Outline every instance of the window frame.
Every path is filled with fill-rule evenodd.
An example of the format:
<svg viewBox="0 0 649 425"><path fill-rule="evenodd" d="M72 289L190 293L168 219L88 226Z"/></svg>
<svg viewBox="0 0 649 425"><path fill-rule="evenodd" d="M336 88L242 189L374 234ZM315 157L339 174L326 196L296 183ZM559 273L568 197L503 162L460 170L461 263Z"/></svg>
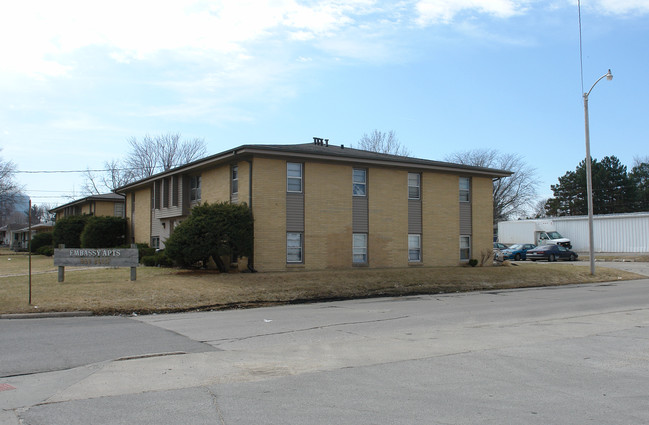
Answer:
<svg viewBox="0 0 649 425"><path fill-rule="evenodd" d="M352 193L354 197L367 197L367 169L363 168L352 168ZM356 181L356 172L362 172L363 177L362 181ZM357 194L357 187L362 189L362 193L358 192Z"/></svg>
<svg viewBox="0 0 649 425"><path fill-rule="evenodd" d="M303 232L286 232L286 264L304 264L304 237ZM289 246L289 240L290 242L289 236L293 236L296 235L299 237L299 247ZM290 251L297 249L298 253L299 259L290 259L290 255L291 255Z"/></svg>
<svg viewBox="0 0 649 425"><path fill-rule="evenodd" d="M368 233L352 233L352 265L368 265ZM356 244L357 240L357 237L362 237L363 244L359 245ZM361 262L356 260L357 254L363 256Z"/></svg>
<svg viewBox="0 0 649 425"><path fill-rule="evenodd" d="M459 253L460 261L469 261L471 257L471 235L460 235L459 244ZM466 240L468 246L463 246L463 240ZM467 252L466 258L463 257L463 251Z"/></svg>
<svg viewBox="0 0 649 425"><path fill-rule="evenodd" d="M295 162L287 162L286 171L287 180L286 181L286 191L289 193L303 193L303 182L304 168L303 163ZM289 171L295 172L295 170L288 170L291 165L299 165L299 176L293 176L289 174ZM299 190L290 190L290 183L293 179L293 184L295 184L296 179L299 183Z"/></svg>
<svg viewBox="0 0 649 425"><path fill-rule="evenodd" d="M234 195L238 194L238 165L233 165L231 168L231 194Z"/></svg>
<svg viewBox="0 0 649 425"><path fill-rule="evenodd" d="M459 179L459 198L460 202L471 202L471 181L470 177L466 177L460 176ZM463 182L466 182L467 188L463 187Z"/></svg>
<svg viewBox="0 0 649 425"><path fill-rule="evenodd" d="M421 234L408 234L408 263L421 263L422 261ZM416 236L417 240L417 247L411 247L411 238L415 238ZM414 250L417 254L417 259L411 259L411 254Z"/></svg>
<svg viewBox="0 0 649 425"><path fill-rule="evenodd" d="M418 200L421 199L421 173L413 173L409 172L408 175L408 199L414 200ZM417 178L416 184L415 186L411 185L411 176L413 176ZM411 196L411 190L412 188L416 189L417 192L416 197Z"/></svg>
<svg viewBox="0 0 649 425"><path fill-rule="evenodd" d="M200 175L194 175L190 177L190 202L197 202L201 201L201 190L202 180Z"/></svg>

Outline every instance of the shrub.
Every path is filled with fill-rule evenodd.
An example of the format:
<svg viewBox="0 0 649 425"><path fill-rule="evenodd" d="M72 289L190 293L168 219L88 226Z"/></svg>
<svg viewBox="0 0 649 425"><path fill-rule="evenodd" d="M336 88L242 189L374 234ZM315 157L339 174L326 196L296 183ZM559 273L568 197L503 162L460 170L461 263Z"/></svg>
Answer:
<svg viewBox="0 0 649 425"><path fill-rule="evenodd" d="M228 202L211 204L206 203L195 207L191 210L190 216L174 229L172 234L165 243L166 255L183 268L200 262L204 265L208 263L210 257L214 260L221 272L228 270L220 256L240 257L252 254L253 240L253 221L251 212L247 204L232 204Z"/></svg>
<svg viewBox="0 0 649 425"><path fill-rule="evenodd" d="M48 256L50 257L54 255L54 249L52 245L45 245L47 246L43 246L39 247L36 253L40 255Z"/></svg>
<svg viewBox="0 0 649 425"><path fill-rule="evenodd" d="M80 236L81 247L86 248L107 248L118 247L124 243L126 228L126 220L119 217L91 216L87 221L83 230Z"/></svg>
<svg viewBox="0 0 649 425"><path fill-rule="evenodd" d="M73 216L65 217L56 221L53 231L53 245L58 246L62 244L69 248L81 248L81 234L83 231L86 223L91 216L87 215L82 215L80 216Z"/></svg>
<svg viewBox="0 0 649 425"><path fill-rule="evenodd" d="M163 252L158 252L152 255L143 256L141 262L144 266L152 267L157 266L169 267L173 265L173 261Z"/></svg>
<svg viewBox="0 0 649 425"><path fill-rule="evenodd" d="M30 247L32 253L37 252L41 247L48 246L52 246L53 236L53 232L44 232L35 234L31 241Z"/></svg>
<svg viewBox="0 0 649 425"><path fill-rule="evenodd" d="M478 260L476 259L470 259L468 263L471 267L475 267L478 263Z"/></svg>

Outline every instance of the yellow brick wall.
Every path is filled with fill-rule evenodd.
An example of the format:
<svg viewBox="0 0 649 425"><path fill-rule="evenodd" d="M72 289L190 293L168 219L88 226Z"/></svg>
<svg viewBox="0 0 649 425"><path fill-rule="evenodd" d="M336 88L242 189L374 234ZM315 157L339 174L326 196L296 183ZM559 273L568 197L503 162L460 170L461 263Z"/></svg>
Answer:
<svg viewBox="0 0 649 425"><path fill-rule="evenodd" d="M492 179L483 177L472 177L472 226L473 232L472 239L472 258L480 260L482 255L491 253L493 250L493 216ZM488 261L484 265L491 265L492 261Z"/></svg>
<svg viewBox="0 0 649 425"><path fill-rule="evenodd" d="M255 158L253 164L253 215L255 220L254 261L255 269L259 271L273 271L286 270L286 161L273 159Z"/></svg>
<svg viewBox="0 0 649 425"><path fill-rule="evenodd" d="M135 191L135 213L133 217L135 231L133 236L134 236L135 243L145 243L150 244L151 218L151 188L146 188ZM129 221L129 232L131 228L130 223L131 217L131 193L128 193L126 197L127 203L125 213L126 216Z"/></svg>
<svg viewBox="0 0 649 425"><path fill-rule="evenodd" d="M225 164L212 169L201 171L201 203L207 203L226 202L230 201L230 164Z"/></svg>
<svg viewBox="0 0 649 425"><path fill-rule="evenodd" d="M367 179L368 183L369 221L368 252L369 266L378 268L383 267L404 267L408 265L408 243L407 239L408 227L407 171L379 168L368 169Z"/></svg>
<svg viewBox="0 0 649 425"><path fill-rule="evenodd" d="M422 174L422 191L422 254L424 266L448 266L457 265L459 260L459 177L455 175L440 173L427 172Z"/></svg>
<svg viewBox="0 0 649 425"><path fill-rule="evenodd" d="M305 269L338 269L352 267L352 167L347 165L326 164L313 162L308 162L305 166L304 176L305 196Z"/></svg>
<svg viewBox="0 0 649 425"><path fill-rule="evenodd" d="M96 209L95 214L97 216L114 216L114 210L115 206L114 202L102 201L96 201L95 205Z"/></svg>
<svg viewBox="0 0 649 425"><path fill-rule="evenodd" d="M244 161L240 161L237 165L238 165L238 203L244 203L249 204L249 172L250 166L248 162Z"/></svg>

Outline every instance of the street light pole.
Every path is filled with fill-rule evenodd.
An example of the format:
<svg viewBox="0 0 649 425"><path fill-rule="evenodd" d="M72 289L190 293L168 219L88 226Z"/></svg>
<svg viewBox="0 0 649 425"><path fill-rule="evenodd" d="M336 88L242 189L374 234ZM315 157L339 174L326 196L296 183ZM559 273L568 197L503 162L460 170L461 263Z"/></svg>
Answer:
<svg viewBox="0 0 649 425"><path fill-rule="evenodd" d="M588 213L589 246L590 274L595 275L594 243L593 228L593 210L592 187L592 178L591 161L590 146L589 125L588 102L589 95L597 83L605 77L609 81L613 79L613 77L610 68L607 73L601 77L593 84L588 92L583 94L584 105L585 125L586 160L587 193Z"/></svg>

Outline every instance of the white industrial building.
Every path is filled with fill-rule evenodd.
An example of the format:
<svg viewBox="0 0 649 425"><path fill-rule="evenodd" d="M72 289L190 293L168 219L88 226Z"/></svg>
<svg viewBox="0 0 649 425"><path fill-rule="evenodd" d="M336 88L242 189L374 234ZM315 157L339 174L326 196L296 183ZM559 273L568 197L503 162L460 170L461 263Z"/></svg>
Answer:
<svg viewBox="0 0 649 425"><path fill-rule="evenodd" d="M640 213L593 215L593 248L595 252L626 252L649 253L649 211ZM570 239L573 251L588 252L588 216L572 216L570 217L548 217L543 219L544 221L551 220L555 229L564 237Z"/></svg>

